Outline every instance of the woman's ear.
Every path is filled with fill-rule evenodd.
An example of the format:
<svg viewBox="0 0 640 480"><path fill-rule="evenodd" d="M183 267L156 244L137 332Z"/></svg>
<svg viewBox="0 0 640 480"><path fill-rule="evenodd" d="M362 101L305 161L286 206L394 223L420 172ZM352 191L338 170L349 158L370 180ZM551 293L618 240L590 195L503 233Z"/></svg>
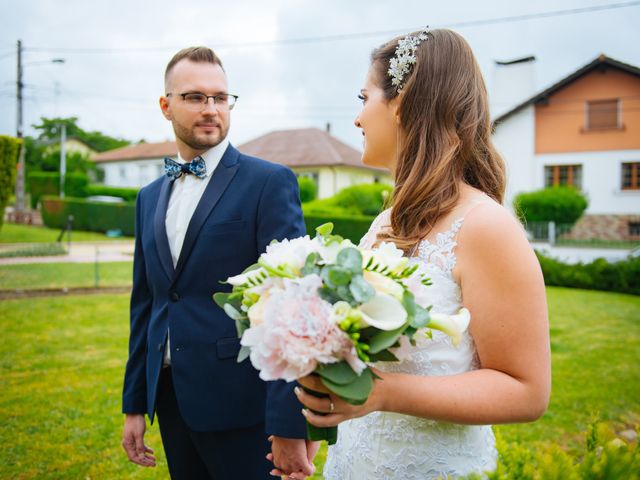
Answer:
<svg viewBox="0 0 640 480"><path fill-rule="evenodd" d="M400 101L402 93L401 93L395 97L391 100L389 102L390 112L393 116L394 121L398 125L400 125Z"/></svg>

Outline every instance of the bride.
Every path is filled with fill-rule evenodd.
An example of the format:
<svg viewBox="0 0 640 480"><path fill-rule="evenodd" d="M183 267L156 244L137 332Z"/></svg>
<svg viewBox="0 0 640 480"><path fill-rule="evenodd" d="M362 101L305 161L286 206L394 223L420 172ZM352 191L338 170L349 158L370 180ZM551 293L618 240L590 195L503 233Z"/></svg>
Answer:
<svg viewBox="0 0 640 480"><path fill-rule="evenodd" d="M364 105L354 124L364 133L364 164L389 168L396 180L390 208L377 217L360 245L370 247L381 241L393 242L419 263L432 280L431 292L434 311L453 314L463 305L471 311L470 331L456 348L445 334L433 331L433 339L423 338L411 351L408 360L375 364L378 379L366 404L354 407L334 395L320 400L297 389L308 422L321 427L339 425L339 441L329 449L324 475L327 480L368 479L422 479L464 475L495 469L497 456L491 424L534 421L545 412L550 394L550 356L547 313L544 284L539 265L519 222L501 205L505 187L505 167L491 140L491 128L485 85L470 47L460 35L446 29L418 32L391 40L373 52L369 71L360 97ZM299 381L308 388L326 392L319 380L311 376ZM327 412L325 417L310 411Z"/></svg>

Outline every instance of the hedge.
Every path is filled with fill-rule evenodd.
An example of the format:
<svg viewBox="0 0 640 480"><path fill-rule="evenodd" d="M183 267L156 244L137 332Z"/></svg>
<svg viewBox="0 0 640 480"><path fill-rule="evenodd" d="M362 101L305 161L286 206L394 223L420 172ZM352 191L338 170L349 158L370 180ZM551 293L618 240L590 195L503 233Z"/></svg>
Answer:
<svg viewBox="0 0 640 480"><path fill-rule="evenodd" d="M349 239L357 245L361 239L366 233L375 217L370 216L356 216L334 215L328 214L324 215L320 214L309 214L305 213L304 218L306 226L307 232L311 237L316 235L315 229L321 225L330 222L334 224L333 233Z"/></svg>
<svg viewBox="0 0 640 480"><path fill-rule="evenodd" d="M122 198L124 201L134 202L139 191L140 190L137 188L113 187L93 184L88 186L86 190L87 196L109 196Z"/></svg>
<svg viewBox="0 0 640 480"><path fill-rule="evenodd" d="M387 196L391 194L392 186L385 184L361 184L348 187L338 192L335 196L310 202L304 205L306 213L324 215L333 212L344 215L357 215L374 216L380 213L384 207Z"/></svg>
<svg viewBox="0 0 640 480"><path fill-rule="evenodd" d="M14 188L16 173L16 165L18 161L22 140L8 136L0 135L0 228L2 227L5 208Z"/></svg>
<svg viewBox="0 0 640 480"><path fill-rule="evenodd" d="M566 264L557 260L536 252L544 277L546 285L618 292L640 295L640 257L630 257L625 260L611 263L601 258L597 259L590 263Z"/></svg>
<svg viewBox="0 0 640 480"><path fill-rule="evenodd" d="M582 215L588 206L588 202L584 195L573 187L559 186L555 187L548 187L537 191L520 193L514 199L513 203L515 211L519 213L526 222L547 222L552 221L558 224L574 224Z"/></svg>
<svg viewBox="0 0 640 480"><path fill-rule="evenodd" d="M31 208L35 209L41 198L45 195L59 195L60 174L56 172L42 172L38 171L29 173L28 178L28 188L31 195ZM65 176L65 195L69 197L85 197L87 194L87 188L89 183L89 179L85 174L79 173L67 173Z"/></svg>
<svg viewBox="0 0 640 480"><path fill-rule="evenodd" d="M62 228L66 225L68 216L73 215L73 226L74 230L105 232L109 230L120 229L124 235L133 236L135 225L135 203L109 203L90 201L79 198L69 198L61 199L57 197L45 196L42 200L41 213L45 225L52 228Z"/></svg>

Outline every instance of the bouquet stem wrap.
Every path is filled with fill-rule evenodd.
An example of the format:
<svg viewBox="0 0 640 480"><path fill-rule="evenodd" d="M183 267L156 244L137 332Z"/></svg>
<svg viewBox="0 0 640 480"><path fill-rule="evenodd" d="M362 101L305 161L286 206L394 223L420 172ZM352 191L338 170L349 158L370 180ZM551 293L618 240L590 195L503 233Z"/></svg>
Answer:
<svg viewBox="0 0 640 480"><path fill-rule="evenodd" d="M337 426L331 427L317 427L311 424L307 420L307 438L312 441L327 441L328 445L332 445L336 443L338 434L338 430ZM305 392L318 398L327 398L330 396L324 393L315 391L302 386ZM327 415L324 413L312 410L315 413L321 415Z"/></svg>

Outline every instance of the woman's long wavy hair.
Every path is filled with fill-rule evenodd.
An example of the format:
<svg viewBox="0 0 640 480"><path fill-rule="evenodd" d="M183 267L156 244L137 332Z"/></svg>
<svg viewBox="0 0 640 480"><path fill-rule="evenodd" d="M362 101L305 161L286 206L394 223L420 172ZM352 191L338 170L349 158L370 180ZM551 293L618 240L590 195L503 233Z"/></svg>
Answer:
<svg viewBox="0 0 640 480"><path fill-rule="evenodd" d="M416 48L416 62L405 80L400 96L387 73L390 59L394 57L399 38L393 39L372 52L371 62L376 82L384 91L385 98L389 101L399 95L399 141L397 163L395 169L395 186L391 202L391 230L379 233L378 239L393 242L407 253L430 232L438 219L452 211L460 196L460 180L484 192L498 202L502 204L505 187L505 168L503 160L494 147L491 138L491 125L486 88L479 67L467 42L457 33L444 29L429 31L428 38Z"/></svg>

